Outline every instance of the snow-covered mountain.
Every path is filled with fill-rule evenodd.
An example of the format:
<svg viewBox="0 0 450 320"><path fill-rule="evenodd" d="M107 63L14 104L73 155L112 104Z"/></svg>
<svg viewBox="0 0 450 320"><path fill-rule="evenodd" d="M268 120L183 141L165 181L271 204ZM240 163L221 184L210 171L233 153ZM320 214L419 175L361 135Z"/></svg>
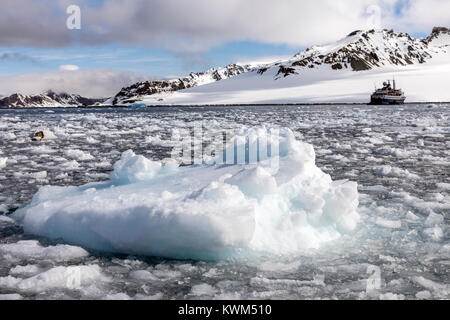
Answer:
<svg viewBox="0 0 450 320"><path fill-rule="evenodd" d="M0 99L0 107L70 107L74 107L88 105L92 105L103 102L105 99L96 99L86 98L79 95L64 93L56 93L50 90L40 94L30 95L14 94Z"/></svg>
<svg viewBox="0 0 450 320"><path fill-rule="evenodd" d="M406 33L396 33L392 30L381 30L379 31L371 30L366 32L360 31L353 32L343 39L331 45L313 47L299 53L287 62L274 66L279 68L277 75L287 76L290 74L300 73L303 68L316 68L317 66L328 65L334 70L349 69L356 71L362 71L390 65L401 66L424 63L433 57L433 55L443 51L439 47L429 46L427 40L418 39L414 39Z"/></svg>
<svg viewBox="0 0 450 320"><path fill-rule="evenodd" d="M177 91L207 84L227 79L251 70L249 65L230 64L224 67L218 68L213 68L204 72L198 73L190 73L187 77L168 80L162 80L139 82L131 86L123 88L119 93L105 102L105 104L118 105L136 102L140 97L161 94L166 94Z"/></svg>
<svg viewBox="0 0 450 320"><path fill-rule="evenodd" d="M380 83L388 79L396 78L397 82L407 94L407 101L450 101L450 91L447 87L447 80L450 69L450 29L437 26L429 37L422 39L416 39L405 33L386 30L355 31L335 43L322 46L314 46L303 51L286 60L257 66L244 66L232 75L208 81L192 81L191 85L178 86L180 79L165 83L160 81L137 84L131 87L122 89L118 96L127 98L115 100L125 104L140 101L149 105L228 104L279 103L367 102L375 83ZM167 90L161 90L155 85L162 83ZM206 72L202 76L211 80L210 73ZM173 84L178 90L171 90L169 84Z"/></svg>

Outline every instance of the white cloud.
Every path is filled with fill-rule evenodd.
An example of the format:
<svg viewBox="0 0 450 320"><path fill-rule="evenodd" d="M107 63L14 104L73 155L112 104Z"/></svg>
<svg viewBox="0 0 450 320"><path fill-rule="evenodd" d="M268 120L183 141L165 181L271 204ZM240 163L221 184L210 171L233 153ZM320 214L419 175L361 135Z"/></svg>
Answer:
<svg viewBox="0 0 450 320"><path fill-rule="evenodd" d="M66 71L76 71L80 69L79 66L75 65L61 65L59 68L59 70Z"/></svg>
<svg viewBox="0 0 450 320"><path fill-rule="evenodd" d="M446 0L410 0L403 9L400 19L391 23L404 30L401 31L414 32L430 32L432 27L437 26L450 27L450 1Z"/></svg>
<svg viewBox="0 0 450 320"><path fill-rule="evenodd" d="M75 44L91 45L114 44L120 43L147 46L158 46L177 52L204 52L215 46L232 41L254 41L275 44L284 44L297 47L333 41L357 29L363 29L372 24L374 11L366 11L373 5L379 6L381 15L378 22L381 27L413 32L430 32L434 25L450 26L450 2L446 0L303 0L191 0L187 1L171 0L109 0L93 6L91 0L2 0L2 9L0 13L0 45L6 45L44 47L62 47ZM66 27L65 21L67 17L65 10L69 4L79 4L82 9L82 21L81 30L70 31ZM400 16L395 13L400 5L402 8Z"/></svg>
<svg viewBox="0 0 450 320"><path fill-rule="evenodd" d="M148 77L124 71L119 71L107 69L90 69L88 70L80 70L70 71L64 70L44 72L33 73L4 77L0 77L0 86L1 90L0 94L8 95L13 93L32 94L41 93L47 90L51 89L57 92L65 92L77 94L88 97L108 97L117 93L122 87L130 85L139 81L148 80Z"/></svg>

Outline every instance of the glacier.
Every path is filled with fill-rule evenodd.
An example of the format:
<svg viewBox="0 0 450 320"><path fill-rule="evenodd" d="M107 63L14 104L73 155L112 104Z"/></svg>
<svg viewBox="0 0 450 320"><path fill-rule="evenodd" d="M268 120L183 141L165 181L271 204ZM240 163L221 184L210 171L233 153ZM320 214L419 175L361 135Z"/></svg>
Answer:
<svg viewBox="0 0 450 320"><path fill-rule="evenodd" d="M11 217L23 225L25 233L61 240L70 244L105 252L122 253L180 259L215 260L253 256L262 254L285 255L317 247L354 230L359 220L357 183L349 181L332 181L331 177L316 166L314 149L312 145L296 139L292 131L288 129L281 129L277 135L263 128L241 129L221 154L201 164L180 167L173 161L160 162L151 160L130 150L123 153L120 160L116 163L108 181L68 187L45 186L40 188L29 204L16 211ZM254 144L269 132L270 139L278 138L279 149L253 163L224 164L221 160L233 149ZM272 166L276 159L277 167Z"/></svg>

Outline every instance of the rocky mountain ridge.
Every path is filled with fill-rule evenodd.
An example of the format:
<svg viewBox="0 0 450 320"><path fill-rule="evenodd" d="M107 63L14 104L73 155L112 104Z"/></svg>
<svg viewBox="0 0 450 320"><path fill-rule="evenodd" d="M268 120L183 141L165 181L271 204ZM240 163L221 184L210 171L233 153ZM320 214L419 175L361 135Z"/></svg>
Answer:
<svg viewBox="0 0 450 320"><path fill-rule="evenodd" d="M107 100L105 104L117 105L137 102L140 96L160 94L161 93L169 93L202 85L219 81L233 77L251 70L249 65L230 64L224 67L210 69L204 72L196 73L190 73L187 77L168 80L160 80L140 82L124 88L117 94L113 97Z"/></svg>
<svg viewBox="0 0 450 320"><path fill-rule="evenodd" d="M375 30L363 31L359 30L351 33L345 38L333 44L325 46L314 46L296 54L292 59L273 65L265 66L257 71L262 74L270 68L276 67L278 70L276 79L295 74L300 74L303 68L316 68L322 66L330 66L333 70L350 69L354 71L363 71L386 66L402 66L425 63L435 55L445 51L445 48L435 44L434 40L445 34L449 34L449 29L440 27L436 27L430 36L424 39L418 39L412 38L409 34L390 30Z"/></svg>
<svg viewBox="0 0 450 320"><path fill-rule="evenodd" d="M104 102L105 99L94 99L83 97L79 95L64 93L56 93L50 90L41 94L27 95L16 93L6 97L0 98L0 107L68 107L89 106L97 104Z"/></svg>

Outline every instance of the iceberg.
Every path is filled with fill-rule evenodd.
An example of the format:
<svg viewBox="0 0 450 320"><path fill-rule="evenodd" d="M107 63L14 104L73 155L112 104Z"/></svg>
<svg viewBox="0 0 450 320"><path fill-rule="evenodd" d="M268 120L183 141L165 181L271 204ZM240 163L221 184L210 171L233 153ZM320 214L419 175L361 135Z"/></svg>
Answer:
<svg viewBox="0 0 450 320"><path fill-rule="evenodd" d="M236 134L222 154L196 165L180 167L173 162L162 163L150 160L129 150L123 153L120 160L116 163L108 181L80 186L61 187L51 186L41 187L30 203L14 213L13 218L23 225L25 233L55 239L61 239L67 243L106 252L154 256L178 259L211 260L245 257L261 254L284 255L319 247L322 243L333 240L355 229L359 220L357 183L349 181L334 181L316 166L314 149L312 145L296 140L292 131L285 129L278 131L276 136L263 128L241 130ZM244 150L249 150L262 138L270 141L277 139L277 149L272 148L270 155L259 156L255 162L231 163L221 161L234 149L244 146Z"/></svg>

